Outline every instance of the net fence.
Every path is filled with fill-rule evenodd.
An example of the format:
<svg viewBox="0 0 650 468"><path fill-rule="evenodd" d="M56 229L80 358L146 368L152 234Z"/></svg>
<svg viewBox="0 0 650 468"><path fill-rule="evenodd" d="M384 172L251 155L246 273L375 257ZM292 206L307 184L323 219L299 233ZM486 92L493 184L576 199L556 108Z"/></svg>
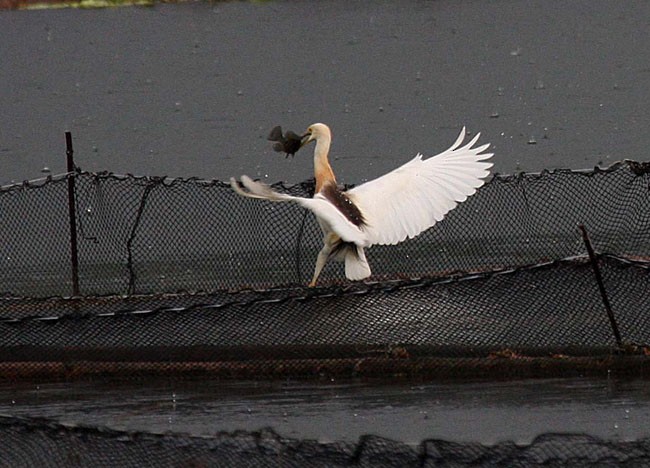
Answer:
<svg viewBox="0 0 650 468"><path fill-rule="evenodd" d="M232 379L354 377L502 377L624 374L642 378L650 373L650 164L625 161L604 169L497 176L430 230L397 246L370 248L367 255L374 275L365 282L346 282L341 264L328 264L317 288L306 288L322 239L315 218L297 206L240 198L224 182L77 172L0 188L0 380L13 382L100 377L206 376ZM505 442L490 446L426 439L416 446L369 435L354 443L290 439L269 431L218 433L211 436L122 432L106 428L62 425L53 420L0 416L0 466L525 466L646 466L650 459L650 441L606 441L585 435L545 434L526 446ZM313 180L294 185L276 184L274 189L300 196L311 196ZM590 258L578 226L584 224L597 255Z"/></svg>
<svg viewBox="0 0 650 468"><path fill-rule="evenodd" d="M633 441L607 441L586 435L546 434L538 437L529 444L517 445L512 442L504 442L489 446L473 443L457 443L434 439L426 440L415 446L376 436L364 436L357 442L320 442L313 440L301 440L283 437L270 429L255 431L220 432L211 437L199 437L172 433L164 434L136 433L100 428L61 425L48 420L12 417L0 417L0 436L4 442L0 462L1 467L118 466L197 466L229 467L236 466L259 467L277 466L288 467L425 467L448 466L464 467L479 466L485 467L498 466L525 467L531 466L566 467L594 466L607 467L641 467L650 464L650 438Z"/></svg>
<svg viewBox="0 0 650 468"><path fill-rule="evenodd" d="M242 198L220 181L124 176L78 172L0 188L1 238L0 297L0 373L15 376L202 372L234 377L334 375L440 374L549 373L570 369L580 372L616 367L642 373L647 367L650 341L649 309L650 187L649 164L628 161L592 171L561 170L511 176L497 176L430 230L397 246L371 248L367 254L375 276L359 284L343 280L342 265L327 265L321 287L305 288L322 239L316 220L299 207ZM291 186L276 184L275 189L302 196L312 194L313 180ZM577 225L585 225L598 256L590 261ZM598 265L602 283L597 282L594 267Z"/></svg>
<svg viewBox="0 0 650 468"><path fill-rule="evenodd" d="M68 296L73 294L70 257L69 178L73 178L80 295L123 295L232 290L308 283L321 242L321 232L314 218L296 205L245 199L234 193L228 185L218 181L122 176L106 173L73 173L61 178L50 178L38 184L25 183L0 189L1 237L0 291L10 295L34 297ZM510 268L582 255L586 252L576 225L585 224L597 251L647 259L650 215L648 208L648 165L626 161L604 169L583 172L563 170L512 176L498 176L450 213L444 221L415 238L394 246L375 246L367 252L376 281ZM313 180L290 186L275 184L276 190L307 197L313 192ZM325 269L323 285L331 285L343 276L341 266L333 263Z"/></svg>

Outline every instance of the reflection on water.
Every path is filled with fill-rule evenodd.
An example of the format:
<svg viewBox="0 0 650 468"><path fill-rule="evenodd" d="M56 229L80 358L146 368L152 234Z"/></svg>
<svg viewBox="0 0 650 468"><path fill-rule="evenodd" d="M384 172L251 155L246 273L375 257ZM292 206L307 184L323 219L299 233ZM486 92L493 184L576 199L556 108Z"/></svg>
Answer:
<svg viewBox="0 0 650 468"><path fill-rule="evenodd" d="M111 382L53 383L26 386L4 385L0 388L0 414L28 417L45 417L63 423L160 433L169 431L206 436L219 431L250 430L270 427L285 436L330 441L340 440L355 441L363 434L373 434L414 444L426 438L493 443L504 440L527 443L539 434L549 432L568 432L583 433L614 440L633 440L650 436L646 422L650 419L650 397L645 380L626 381L586 379L551 379L495 382L439 382L433 383L348 381L298 382L225 382L216 380Z"/></svg>

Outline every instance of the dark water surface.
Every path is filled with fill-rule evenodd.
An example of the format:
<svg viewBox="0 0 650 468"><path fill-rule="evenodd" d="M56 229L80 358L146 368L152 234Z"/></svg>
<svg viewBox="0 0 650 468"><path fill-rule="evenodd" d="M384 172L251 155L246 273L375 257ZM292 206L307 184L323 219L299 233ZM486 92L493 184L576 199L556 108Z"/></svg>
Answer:
<svg viewBox="0 0 650 468"><path fill-rule="evenodd" d="M73 131L77 164L85 170L222 179L242 173L295 183L311 176L311 160L303 153L288 161L272 152L265 135L276 124L299 131L314 121L328 122L334 131L333 164L341 182L357 183L382 174L420 152L435 154L450 145L463 125L494 145L496 172L564 167L583 168L627 158L648 160L650 114L650 2L590 0L473 1L439 0L435 1L305 1L193 3L142 8L0 12L0 184L40 177L45 166L53 173L64 171L64 130ZM475 383L295 383L151 382L120 384L101 382L0 387L0 414L48 417L61 422L135 430L208 434L221 430L273 428L283 435L324 440L352 440L369 433L414 443L428 437L489 443L508 439L524 443L543 432L581 432L621 440L649 437L650 395L646 381L558 380Z"/></svg>
<svg viewBox="0 0 650 468"><path fill-rule="evenodd" d="M218 431L253 430L270 427L283 436L324 441L355 441L361 436L369 433L413 444L427 438L490 444L507 440L526 445L538 435L546 432L585 433L611 440L633 440L650 436L650 393L647 380L619 381L612 379L549 379L500 382L443 382L429 383L397 382L246 382L232 383L219 381L124 383L97 381L89 383L32 385L20 387L3 385L0 389L0 414L28 417L45 417L61 423L133 431L185 433L198 436L213 434Z"/></svg>
<svg viewBox="0 0 650 468"><path fill-rule="evenodd" d="M84 10L0 11L0 184L38 177L45 166L54 172L64 171L64 130L74 132L77 164L87 170L222 179L243 173L296 183L311 176L311 160L302 153L292 162L274 154L265 138L270 128L277 124L299 131L316 120L330 124L334 132L333 163L341 181L353 183L378 176L412 157L418 151L431 155L449 147L464 124L471 132L481 131L496 151L495 170L502 172L562 167L583 168L626 158L647 159L650 98L650 3L644 1L552 0L474 2L453 0L347 2L349 1L205 2L138 8Z"/></svg>

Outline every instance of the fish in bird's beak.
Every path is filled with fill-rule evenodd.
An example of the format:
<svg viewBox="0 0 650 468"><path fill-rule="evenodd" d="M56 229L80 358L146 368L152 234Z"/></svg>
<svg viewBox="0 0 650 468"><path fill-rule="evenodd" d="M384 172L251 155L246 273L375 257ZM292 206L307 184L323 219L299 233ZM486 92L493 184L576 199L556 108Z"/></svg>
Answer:
<svg viewBox="0 0 650 468"><path fill-rule="evenodd" d="M274 141L273 148L276 152L285 152L287 158L289 155L293 156L303 145L302 141L303 137L290 130L289 130L283 135L281 126L276 126L271 131L268 137L268 141Z"/></svg>

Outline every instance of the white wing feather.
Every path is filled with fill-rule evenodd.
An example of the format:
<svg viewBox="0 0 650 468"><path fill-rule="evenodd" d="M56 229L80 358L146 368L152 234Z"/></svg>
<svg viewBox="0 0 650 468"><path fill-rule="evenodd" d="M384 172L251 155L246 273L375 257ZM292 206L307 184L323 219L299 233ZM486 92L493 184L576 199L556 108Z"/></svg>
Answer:
<svg viewBox="0 0 650 468"><path fill-rule="evenodd" d="M492 157L494 153L482 153L490 144L472 148L480 136L479 132L466 146L460 147L465 135L465 127L450 149L423 161L421 153L410 161L385 175L354 188L346 192L362 213L366 223L360 228L352 223L320 193L311 198L297 197L273 191L268 185L254 181L245 175L240 179L248 192L242 190L234 179L230 179L231 187L242 196L278 202L295 202L308 209L345 241L365 247L375 244L395 244L419 234L444 218L446 214L482 186L492 164L484 161Z"/></svg>
<svg viewBox="0 0 650 468"><path fill-rule="evenodd" d="M411 161L385 175L354 188L346 192L362 213L368 225L362 227L365 234L366 245L379 244L395 244L412 237L431 227L445 216L449 211L475 193L477 188L483 185L493 163L481 162L492 157L492 153L480 153L488 148L489 143L472 149L481 134L479 133L465 146L460 147L465 135L464 127L456 141L448 150L426 160L419 154Z"/></svg>
<svg viewBox="0 0 650 468"><path fill-rule="evenodd" d="M320 194L316 194L314 198L306 198L293 196L273 191L269 186L260 182L254 181L249 176L243 175L241 179L243 186L249 191L247 192L241 189L234 178L230 178L230 185L238 194L250 198L264 199L276 202L294 202L310 210L323 222L327 224L330 229L340 236L345 242L352 242L360 246L366 246L368 243L366 233L362 232L357 226L352 223L333 205L324 197Z"/></svg>

